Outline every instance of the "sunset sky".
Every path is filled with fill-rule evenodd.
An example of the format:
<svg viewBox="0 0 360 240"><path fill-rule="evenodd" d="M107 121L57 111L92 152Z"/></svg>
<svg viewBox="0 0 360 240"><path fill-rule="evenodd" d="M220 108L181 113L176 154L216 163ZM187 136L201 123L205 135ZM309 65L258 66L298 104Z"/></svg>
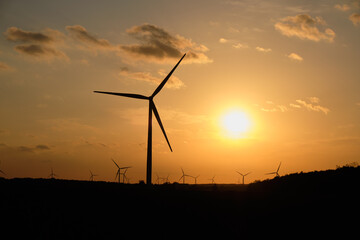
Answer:
<svg viewBox="0 0 360 240"><path fill-rule="evenodd" d="M133 184L146 178L146 154L148 103L141 100L93 93L94 90L143 94L150 95L184 53L188 53L166 85L154 99L174 152L170 151L155 118L153 122L153 178L169 176L170 182L179 181L182 167L188 175L200 176L197 183L208 183L214 175L217 183L236 183L242 179L236 172L253 172L245 178L247 182L269 178L265 173L275 171L281 161L280 175L303 171L323 170L360 160L360 1L356 0L293 0L243 0L151 1L145 0L123 1L0 1L0 169L6 173L5 177L48 177L52 167L60 179L90 179L89 170L98 175L95 180L114 181L116 170L111 157L121 166L132 166L127 175ZM225 120L236 113L244 116L234 120L241 124L226 128ZM237 127L241 129L241 133L233 134Z"/></svg>

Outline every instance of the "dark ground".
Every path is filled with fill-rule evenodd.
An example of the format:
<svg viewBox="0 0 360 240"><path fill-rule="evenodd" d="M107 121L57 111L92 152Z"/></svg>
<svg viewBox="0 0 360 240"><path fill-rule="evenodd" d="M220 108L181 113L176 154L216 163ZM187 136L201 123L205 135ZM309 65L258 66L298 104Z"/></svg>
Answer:
<svg viewBox="0 0 360 240"><path fill-rule="evenodd" d="M359 235L359 207L360 167L344 167L336 170L295 174L246 185L193 185L171 184L149 186L136 184L119 184L113 183L47 179L0 179L0 239L140 239L145 236L154 239L177 239L181 238L198 239L255 239L260 237L285 238L320 238L341 236L341 239L353 238L357 239Z"/></svg>

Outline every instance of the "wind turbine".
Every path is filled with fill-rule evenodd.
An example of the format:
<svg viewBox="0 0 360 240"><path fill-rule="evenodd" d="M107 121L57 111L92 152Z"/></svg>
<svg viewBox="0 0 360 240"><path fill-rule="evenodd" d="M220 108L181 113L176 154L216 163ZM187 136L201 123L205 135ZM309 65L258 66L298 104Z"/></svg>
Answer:
<svg viewBox="0 0 360 240"><path fill-rule="evenodd" d="M213 184L215 184L214 178L216 177L214 176L210 179L208 179L212 181L210 182Z"/></svg>
<svg viewBox="0 0 360 240"><path fill-rule="evenodd" d="M197 183L197 178L201 175L199 175L195 177L193 176L190 177L194 178L195 182L195 186Z"/></svg>
<svg viewBox="0 0 360 240"><path fill-rule="evenodd" d="M181 168L182 171L182 175L180 179L179 178L179 182L182 178L183 180L183 184L185 184L185 178L186 176L191 177L192 177L192 176L185 174L184 170Z"/></svg>
<svg viewBox="0 0 360 240"><path fill-rule="evenodd" d="M1 174L6 175L5 172L3 172L0 168L0 173L3 173ZM1 160L0 163L1 165Z"/></svg>
<svg viewBox="0 0 360 240"><path fill-rule="evenodd" d="M48 176L52 179L55 179L55 176L58 176L53 172L53 168L51 168L51 174Z"/></svg>
<svg viewBox="0 0 360 240"><path fill-rule="evenodd" d="M131 167L125 167L124 169L126 170L122 173L120 173L123 177L123 184L125 184L125 179L126 179L128 183L128 177L127 179L126 174L127 170Z"/></svg>
<svg viewBox="0 0 360 240"><path fill-rule="evenodd" d="M121 173L122 168L123 169L126 169L125 172L126 174L127 169L130 168L132 167L119 167L119 165L112 159L111 159L114 163L118 169L115 177L115 180L118 179L118 183L120 183L121 175L124 173Z"/></svg>
<svg viewBox="0 0 360 240"><path fill-rule="evenodd" d="M91 171L92 170L88 170L90 171L90 179L88 180L93 181L94 181L94 177L98 175L93 174Z"/></svg>
<svg viewBox="0 0 360 240"><path fill-rule="evenodd" d="M235 171L242 176L242 181L243 179L242 183L243 182L242 184L244 184L244 180L245 176L246 176L252 172L249 172L245 174L239 173L241 172Z"/></svg>
<svg viewBox="0 0 360 240"><path fill-rule="evenodd" d="M278 174L281 165L281 161L280 163L276 171L276 172L265 173L267 174L265 175L275 174L275 177L280 177L279 172Z"/></svg>
<svg viewBox="0 0 360 240"><path fill-rule="evenodd" d="M148 128L148 132L147 155L147 166L146 179L146 183L151 185L152 177L152 113L153 111L156 118L171 151L172 153L172 149L166 134L158 112L154 103L153 99L161 90L177 67L185 56L187 54L184 54L177 64L174 67L169 73L155 90L151 96L146 96L138 94L124 93L109 92L97 91L93 91L96 93L108 94L138 99L148 100L149 102Z"/></svg>

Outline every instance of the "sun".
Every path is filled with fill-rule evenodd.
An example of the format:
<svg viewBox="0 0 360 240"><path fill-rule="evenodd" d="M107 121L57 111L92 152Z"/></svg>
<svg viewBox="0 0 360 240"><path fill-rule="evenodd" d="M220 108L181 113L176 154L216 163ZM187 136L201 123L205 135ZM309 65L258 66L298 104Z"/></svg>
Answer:
<svg viewBox="0 0 360 240"><path fill-rule="evenodd" d="M221 124L222 128L226 131L226 135L227 135L233 138L240 138L244 136L244 134L248 132L250 128L251 124L251 122L247 114L239 110L233 110L226 112L221 118Z"/></svg>

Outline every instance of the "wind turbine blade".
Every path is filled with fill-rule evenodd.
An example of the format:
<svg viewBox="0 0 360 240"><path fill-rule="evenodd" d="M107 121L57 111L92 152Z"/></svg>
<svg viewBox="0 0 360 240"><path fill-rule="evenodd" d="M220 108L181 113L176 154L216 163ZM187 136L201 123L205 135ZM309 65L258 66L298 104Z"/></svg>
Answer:
<svg viewBox="0 0 360 240"><path fill-rule="evenodd" d="M185 56L187 54L185 53L179 61L170 72L164 79L151 96L152 97L153 97L159 93L164 86L172 74L180 63Z"/></svg>
<svg viewBox="0 0 360 240"><path fill-rule="evenodd" d="M6 175L1 169L0 171L1 173L5 175Z"/></svg>
<svg viewBox="0 0 360 240"><path fill-rule="evenodd" d="M184 176L185 175L181 176L182 177L178 180L180 181Z"/></svg>
<svg viewBox="0 0 360 240"><path fill-rule="evenodd" d="M181 169L181 170L183 174L184 177L185 174L182 168Z"/></svg>
<svg viewBox="0 0 360 240"><path fill-rule="evenodd" d="M111 159L118 168L120 169L120 168L116 162L112 159Z"/></svg>
<svg viewBox="0 0 360 240"><path fill-rule="evenodd" d="M245 176L246 176L252 172L249 172L244 175Z"/></svg>
<svg viewBox="0 0 360 240"><path fill-rule="evenodd" d="M281 161L276 172L277 174L279 170L281 165Z"/></svg>
<svg viewBox="0 0 360 240"><path fill-rule="evenodd" d="M172 149L168 139L164 128L160 118L159 114L153 101L151 99L150 102L151 100L152 109L157 120L163 133L166 140L171 151L172 153Z"/></svg>
<svg viewBox="0 0 360 240"><path fill-rule="evenodd" d="M237 171L236 170L237 173L243 176L243 174Z"/></svg>
<svg viewBox="0 0 360 240"><path fill-rule="evenodd" d="M122 167L118 169L127 169L132 167L130 166L126 167Z"/></svg>
<svg viewBox="0 0 360 240"><path fill-rule="evenodd" d="M266 175L275 174L277 173L275 172L269 172L271 173L266 173Z"/></svg>
<svg viewBox="0 0 360 240"><path fill-rule="evenodd" d="M150 98L139 94L121 93L111 92L95 91L93 92L97 93L108 94L113 95L122 96L131 98L142 99L148 100Z"/></svg>

